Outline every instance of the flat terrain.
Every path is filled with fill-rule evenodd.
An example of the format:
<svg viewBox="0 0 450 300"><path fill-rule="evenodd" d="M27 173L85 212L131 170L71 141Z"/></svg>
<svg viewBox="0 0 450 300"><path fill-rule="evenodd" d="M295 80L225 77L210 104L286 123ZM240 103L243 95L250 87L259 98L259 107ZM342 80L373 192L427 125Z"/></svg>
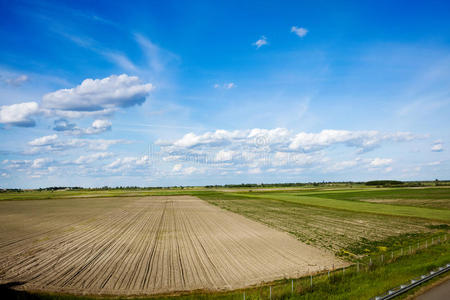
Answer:
<svg viewBox="0 0 450 300"><path fill-rule="evenodd" d="M277 229L291 233L302 241L321 248L325 248L335 251L360 243L368 243L409 233L426 233L430 231L427 227L428 220L414 218L394 218L390 216L375 214L369 214L344 210L333 210L328 208L302 205L289 201L281 201L269 199L257 198L247 199L243 198L229 199L223 199L220 195L216 197L203 197L209 202L220 207L243 215Z"/></svg>
<svg viewBox="0 0 450 300"><path fill-rule="evenodd" d="M450 190L445 188L446 198L440 199L443 203L440 208L434 208L419 206L413 204L405 205L396 205L363 201L354 201L345 199L345 195L342 200L341 194L357 194L361 191L347 191L319 192L286 192L256 193L235 193L236 196L244 196L254 198L272 199L301 204L311 206L324 207L332 209L377 214L381 214L395 216L420 218L432 220L437 220L446 222L450 222L450 209L444 208L450 200ZM389 197L381 198L385 200L392 199L398 199L398 190L388 190L390 199ZM377 199L376 191L363 191L367 194L374 193L370 199ZM429 203L436 201L432 198L427 201ZM414 194L410 192L410 197L414 197ZM424 190L416 189L419 193Z"/></svg>
<svg viewBox="0 0 450 300"><path fill-rule="evenodd" d="M298 241L292 236L231 212L224 210L191 196L161 196L157 197L81 198L59 200L19 201L1 201L0 206L0 283L22 282L20 289L90 294L107 294L126 295L153 294L202 289L207 290L233 289L287 277L306 275L333 266L338 267L345 264L329 252L309 246Z"/></svg>

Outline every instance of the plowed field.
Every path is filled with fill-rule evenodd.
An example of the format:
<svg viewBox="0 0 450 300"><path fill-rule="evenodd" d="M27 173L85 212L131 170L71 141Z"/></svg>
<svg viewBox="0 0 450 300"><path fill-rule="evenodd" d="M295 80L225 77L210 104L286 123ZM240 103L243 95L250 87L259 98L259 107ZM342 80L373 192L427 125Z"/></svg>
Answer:
<svg viewBox="0 0 450 300"><path fill-rule="evenodd" d="M72 293L130 295L169 293L179 291L233 289L286 277L298 276L327 268L340 266L345 263L334 258L332 254L301 243L291 236L236 214L224 210L191 196L157 197L93 199L50 200L17 202L7 201L0 204L0 283L22 282L21 289Z"/></svg>

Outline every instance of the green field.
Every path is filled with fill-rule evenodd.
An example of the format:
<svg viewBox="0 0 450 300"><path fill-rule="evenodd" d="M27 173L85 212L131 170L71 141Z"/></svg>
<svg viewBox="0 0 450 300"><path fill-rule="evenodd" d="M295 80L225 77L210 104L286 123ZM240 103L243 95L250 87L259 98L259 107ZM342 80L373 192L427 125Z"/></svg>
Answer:
<svg viewBox="0 0 450 300"><path fill-rule="evenodd" d="M271 199L291 202L304 205L324 207L334 209L368 213L407 217L421 218L446 222L450 222L450 210L444 207L450 202L450 189L441 189L445 191L439 194L440 200L443 208L432 208L420 206L415 206L413 202L409 205L397 205L359 201L358 195L362 194L366 197L374 197L370 199L376 199L378 191L365 191L359 190L350 192L341 190L337 191L321 193L322 192L298 193L293 192L247 193L236 193L235 196L240 196L256 198ZM399 193L405 197L403 190L392 189L383 191L383 199L396 199ZM348 195L354 196L354 199L347 199ZM435 200L431 197L430 202ZM429 194L433 198L432 193Z"/></svg>

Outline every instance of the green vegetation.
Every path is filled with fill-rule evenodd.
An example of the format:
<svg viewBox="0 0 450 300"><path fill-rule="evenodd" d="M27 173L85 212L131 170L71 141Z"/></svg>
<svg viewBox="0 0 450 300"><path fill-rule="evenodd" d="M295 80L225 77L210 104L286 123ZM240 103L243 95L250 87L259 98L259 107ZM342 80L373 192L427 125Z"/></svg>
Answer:
<svg viewBox="0 0 450 300"><path fill-rule="evenodd" d="M450 222L450 210L435 209L431 208L407 206L393 205L378 203L340 200L316 196L305 196L302 194L298 194L282 192L277 193L263 194L261 193L250 195L250 197L255 197L272 199L292 202L305 205L314 206L325 207L333 209L346 210L357 212L380 214L398 216L420 218ZM249 195L239 194L235 194L249 197Z"/></svg>
<svg viewBox="0 0 450 300"><path fill-rule="evenodd" d="M416 238L422 239L431 235L435 231L443 228L429 228L430 224L428 220L413 218L401 218L378 214L372 214L304 205L294 202L252 197L248 194L244 197L231 193L224 194L212 192L208 193L198 193L197 196L217 206L242 215L291 234L301 241L312 245L322 247L338 253L346 252L357 255L371 253L378 245L373 245L371 241L381 241L391 250L395 245L385 238L390 237L410 242ZM370 251L356 251L357 248L370 249Z"/></svg>
<svg viewBox="0 0 450 300"><path fill-rule="evenodd" d="M398 205L402 205L422 207L439 208L443 208L450 209L450 188L397 188L395 189L363 190L350 191L330 192L317 193L315 196L325 198L329 198L337 200L367 201L374 203L380 203Z"/></svg>
<svg viewBox="0 0 450 300"><path fill-rule="evenodd" d="M401 181L389 180L374 180L376 181L372 181L366 182L366 185L371 186L380 186L378 185L389 186L401 185L405 184Z"/></svg>

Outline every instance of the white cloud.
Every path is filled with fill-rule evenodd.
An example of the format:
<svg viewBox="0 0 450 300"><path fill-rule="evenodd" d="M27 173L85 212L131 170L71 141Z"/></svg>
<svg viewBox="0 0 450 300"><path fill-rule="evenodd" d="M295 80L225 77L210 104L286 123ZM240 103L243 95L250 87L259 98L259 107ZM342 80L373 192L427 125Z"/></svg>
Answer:
<svg viewBox="0 0 450 300"><path fill-rule="evenodd" d="M36 169L41 169L41 168L49 166L50 163L54 161L53 160L49 158L36 158L32 163L31 168Z"/></svg>
<svg viewBox="0 0 450 300"><path fill-rule="evenodd" d="M342 145L366 152L380 146L384 143L396 143L409 141L419 138L409 133L398 132L394 133L383 133L376 131L360 131L326 130L316 133L301 132L297 133L284 128L266 129L255 128L247 130L219 130L198 134L191 132L174 141L157 141L164 161L204 164L212 169L221 170L248 172L255 174L258 169L261 173L265 173L276 168L280 172L302 172L306 168L310 170L314 169L318 172L333 172L365 165L370 168L375 170L380 167L389 168L393 161L389 158L374 158L370 159L357 157L353 159L335 162L327 156L326 150L334 151L335 145Z"/></svg>
<svg viewBox="0 0 450 300"><path fill-rule="evenodd" d="M53 144L58 138L58 135L56 134L52 135L44 136L43 137L37 138L29 142L28 144L32 146L44 146Z"/></svg>
<svg viewBox="0 0 450 300"><path fill-rule="evenodd" d="M334 163L329 169L329 170L334 171L339 171L354 167L359 164L360 159L356 158L358 159L353 160L341 161Z"/></svg>
<svg viewBox="0 0 450 300"><path fill-rule="evenodd" d="M151 41L147 38L140 34L135 34L134 36L136 41L139 45L146 56L148 61L148 65L152 71L156 73L160 73L166 70L167 66L172 62L179 61L179 57L173 53L162 48L157 45Z"/></svg>
<svg viewBox="0 0 450 300"><path fill-rule="evenodd" d="M308 31L307 29L302 27L292 26L291 28L291 32L295 33L297 36L302 37L307 36L305 35L309 32Z"/></svg>
<svg viewBox="0 0 450 300"><path fill-rule="evenodd" d="M113 153L109 152L101 152L97 153L93 153L95 154L81 156L73 162L76 164L87 164L91 163L108 158L113 156Z"/></svg>
<svg viewBox="0 0 450 300"><path fill-rule="evenodd" d="M233 131L219 130L198 135L192 132L185 135L180 139L170 142L158 140L157 144L161 145L166 151L176 151L177 149L192 148L202 148L223 147L225 146L242 150L244 148L267 148L276 151L280 150L290 152L314 152L338 144L343 144L349 147L354 147L361 151L368 151L377 147L383 142L389 141L396 142L410 141L418 137L408 133L399 132L395 133L381 133L377 131L356 131L334 130L324 130L318 133L313 133L301 132L296 134L284 128L270 129L272 130L255 128L250 130L237 130Z"/></svg>
<svg viewBox="0 0 450 300"><path fill-rule="evenodd" d="M102 119L95 120L90 127L86 128L81 128L77 127L75 123L70 123L65 119L59 119L54 122L55 125L53 129L57 131L62 131L66 133L66 134L82 136L80 135L88 135L99 134L111 130L112 125L111 121Z"/></svg>
<svg viewBox="0 0 450 300"><path fill-rule="evenodd" d="M258 174L262 173L262 170L259 168L253 168L249 170L248 173L251 174Z"/></svg>
<svg viewBox="0 0 450 300"><path fill-rule="evenodd" d="M63 118L60 119L56 120L55 119L53 130L58 131L70 131L75 129L77 124L71 123L67 120Z"/></svg>
<svg viewBox="0 0 450 300"><path fill-rule="evenodd" d="M27 75L19 75L19 76L11 78L8 78L4 80L8 85L17 86L19 86L28 81L29 79Z"/></svg>
<svg viewBox="0 0 450 300"><path fill-rule="evenodd" d="M128 157L118 158L111 163L105 166L106 171L117 172L124 171L141 170L145 170L148 165L150 164L150 160L149 156L145 155L144 156L134 157Z"/></svg>
<svg viewBox="0 0 450 300"><path fill-rule="evenodd" d="M438 141L435 141L431 148L431 151L436 152L442 152L444 150L442 141L440 140L436 140Z"/></svg>
<svg viewBox="0 0 450 300"><path fill-rule="evenodd" d="M44 95L42 104L44 108L57 111L82 112L106 112L119 107L127 107L142 104L145 100L147 95L153 88L152 84L142 84L138 77L124 74L118 76L114 75L103 79L85 79L79 86L69 89L63 89Z"/></svg>
<svg viewBox="0 0 450 300"><path fill-rule="evenodd" d="M214 86L212 86L216 89L222 88L225 89L231 89L236 87L236 84L232 82L228 83L225 83L221 85L219 84L214 84Z"/></svg>
<svg viewBox="0 0 450 300"><path fill-rule="evenodd" d="M372 159L369 165L373 167L377 167L389 165L393 163L393 159L385 158L375 158L373 159Z"/></svg>
<svg viewBox="0 0 450 300"><path fill-rule="evenodd" d="M63 151L73 149L79 149L84 148L88 150L96 150L103 151L107 150L111 146L117 144L124 144L129 142L122 140L116 140L94 139L81 139L77 138L69 139L62 139L57 135L55 134L34 139L28 143L32 148L24 152L24 154L33 154L50 152L55 151Z"/></svg>
<svg viewBox="0 0 450 300"><path fill-rule="evenodd" d="M137 67L124 55L116 52L113 52L105 51L101 53L107 58L122 68L129 71L136 71Z"/></svg>
<svg viewBox="0 0 450 300"><path fill-rule="evenodd" d="M357 131L335 130L323 130L318 133L308 133L302 132L296 135L289 146L289 149L296 150L312 151L328 147L335 144L344 144L348 146L357 147L361 151L366 151L378 147L382 141L393 141L397 142L404 141L410 141L416 138L415 136L410 133L400 132L389 134L383 134L377 131Z"/></svg>
<svg viewBox="0 0 450 300"><path fill-rule="evenodd" d="M183 172L186 175L190 175L194 173L194 172L198 172L199 170L197 168L193 167L188 167L184 169Z"/></svg>
<svg viewBox="0 0 450 300"><path fill-rule="evenodd" d="M172 171L177 172L178 172L182 169L182 165L180 164L175 164L173 167Z"/></svg>
<svg viewBox="0 0 450 300"><path fill-rule="evenodd" d="M27 102L23 103L9 105L5 105L0 107L0 124L6 124L15 126L26 127L31 127L35 125L35 121L31 117L39 113L40 112L39 108L38 103L34 102Z"/></svg>
<svg viewBox="0 0 450 300"><path fill-rule="evenodd" d="M267 39L265 36L262 36L261 38L254 43L253 42L254 47L255 45L258 50L261 46L266 45L268 44Z"/></svg>
<svg viewBox="0 0 450 300"><path fill-rule="evenodd" d="M231 161L233 158L233 154L236 152L232 151L221 150L216 154L215 159L215 161L223 162L226 161Z"/></svg>

